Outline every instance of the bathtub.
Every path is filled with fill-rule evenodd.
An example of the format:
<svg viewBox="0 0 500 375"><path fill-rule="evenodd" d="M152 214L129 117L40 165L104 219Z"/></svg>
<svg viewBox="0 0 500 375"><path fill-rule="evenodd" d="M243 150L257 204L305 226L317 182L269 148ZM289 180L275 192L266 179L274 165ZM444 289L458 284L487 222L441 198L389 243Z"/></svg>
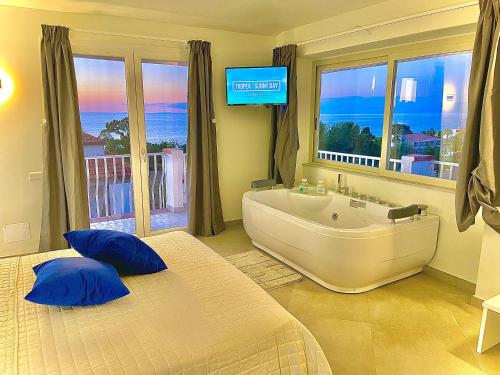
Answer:
<svg viewBox="0 0 500 375"><path fill-rule="evenodd" d="M297 193L297 190L275 189L276 190L252 191L246 192L242 199L243 219L244 227L254 245L297 270L301 273L327 288L341 293L360 293L420 272L432 258L435 252L439 225L439 217L432 215L423 216L417 215L414 220L402 219L392 223L387 217L388 207L374 203L361 201L332 192L322 196Z"/></svg>

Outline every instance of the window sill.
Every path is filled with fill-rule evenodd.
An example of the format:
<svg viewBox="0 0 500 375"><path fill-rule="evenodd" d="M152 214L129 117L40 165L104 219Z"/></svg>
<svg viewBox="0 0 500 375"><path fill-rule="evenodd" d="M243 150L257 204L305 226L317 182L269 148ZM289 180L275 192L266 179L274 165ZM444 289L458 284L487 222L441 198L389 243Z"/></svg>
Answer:
<svg viewBox="0 0 500 375"><path fill-rule="evenodd" d="M301 164L303 167L307 167L323 169L343 173L347 173L369 178L373 178L391 182L403 184L421 188L437 190L454 194L457 182L449 180L444 180L435 178L416 175L405 174L405 173L382 170L378 168L373 168L373 171L361 170L358 168L353 168L348 165L344 166L333 165L331 164L314 161Z"/></svg>

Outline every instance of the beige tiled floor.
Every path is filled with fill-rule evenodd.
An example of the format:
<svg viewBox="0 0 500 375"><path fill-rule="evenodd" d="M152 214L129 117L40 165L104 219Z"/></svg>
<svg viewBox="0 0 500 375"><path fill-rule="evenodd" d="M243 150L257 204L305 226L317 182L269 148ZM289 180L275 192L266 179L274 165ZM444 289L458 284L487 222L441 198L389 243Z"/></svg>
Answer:
<svg viewBox="0 0 500 375"><path fill-rule="evenodd" d="M500 345L481 355L475 352L481 316L481 311L469 304L470 297L463 291L424 274L419 274L363 294L349 295L332 292L305 278L302 282L271 291L271 295L306 326L316 337L325 352L335 375L350 374L362 375L375 374L405 375L416 374L432 375L437 374L449 375L462 374L500 374ZM200 239L223 256L247 251L253 248L241 224L232 223L220 236Z"/></svg>

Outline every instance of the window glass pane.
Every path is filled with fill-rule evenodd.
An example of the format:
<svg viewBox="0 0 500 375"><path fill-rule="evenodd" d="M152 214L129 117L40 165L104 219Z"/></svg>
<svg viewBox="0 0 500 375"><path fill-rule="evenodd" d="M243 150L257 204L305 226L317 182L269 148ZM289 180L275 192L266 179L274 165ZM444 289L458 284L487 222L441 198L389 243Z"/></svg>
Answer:
<svg viewBox="0 0 500 375"><path fill-rule="evenodd" d="M379 167L380 162L387 72L387 64L370 66L334 71L326 71L321 74L318 147L317 155L319 159L335 161L373 167Z"/></svg>
<svg viewBox="0 0 500 375"><path fill-rule="evenodd" d="M397 68L390 136L390 158L388 168L395 171L452 180L457 180L458 167L467 115L467 104L469 77L471 64L471 53L467 52L397 62Z"/></svg>
<svg viewBox="0 0 500 375"><path fill-rule="evenodd" d="M151 220L151 231L177 227L187 226L187 216L186 207L187 199L186 176L187 108L187 91L188 69L186 65L177 64L142 62L146 136L149 166L148 174Z"/></svg>
<svg viewBox="0 0 500 375"><path fill-rule="evenodd" d="M136 231L134 211L134 199L130 150L130 143L125 64L123 60L117 60L76 57L74 61L77 81L87 181L91 229L109 229L132 233Z"/></svg>

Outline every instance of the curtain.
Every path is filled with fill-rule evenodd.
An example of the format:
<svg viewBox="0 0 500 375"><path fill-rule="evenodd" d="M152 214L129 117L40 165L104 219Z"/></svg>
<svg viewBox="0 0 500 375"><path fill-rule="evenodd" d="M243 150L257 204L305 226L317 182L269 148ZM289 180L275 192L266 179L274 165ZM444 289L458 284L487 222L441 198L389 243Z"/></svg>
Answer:
<svg viewBox="0 0 500 375"><path fill-rule="evenodd" d="M66 27L42 25L41 58L44 101L45 124L42 130L43 158L43 183L42 220L39 250L44 251L69 248L63 234L69 230L89 228L89 214L82 140L75 71L72 52L69 40L69 31Z"/></svg>
<svg viewBox="0 0 500 375"><path fill-rule="evenodd" d="M500 17L500 0L479 0L480 12L473 54L469 92L469 99L468 116L459 170L456 194L456 218L459 231L465 231L473 224L477 213L481 207L483 218L494 230L500 233L500 214L498 210L500 203L500 65L497 61L499 57Z"/></svg>
<svg viewBox="0 0 500 375"><path fill-rule="evenodd" d="M297 153L299 146L297 114L297 84L296 61L296 45L288 45L273 49L273 66L286 66L288 69L288 104L280 106L273 106L272 112L269 160L269 178L274 179L279 183L283 183L286 188L290 188L294 186L295 180Z"/></svg>
<svg viewBox="0 0 500 375"><path fill-rule="evenodd" d="M216 126L212 92L212 74L211 43L197 40L189 42L190 51L188 77L188 130L187 153L188 213L188 227L190 232L195 235L210 236L217 234L225 229L220 198L217 156Z"/></svg>

